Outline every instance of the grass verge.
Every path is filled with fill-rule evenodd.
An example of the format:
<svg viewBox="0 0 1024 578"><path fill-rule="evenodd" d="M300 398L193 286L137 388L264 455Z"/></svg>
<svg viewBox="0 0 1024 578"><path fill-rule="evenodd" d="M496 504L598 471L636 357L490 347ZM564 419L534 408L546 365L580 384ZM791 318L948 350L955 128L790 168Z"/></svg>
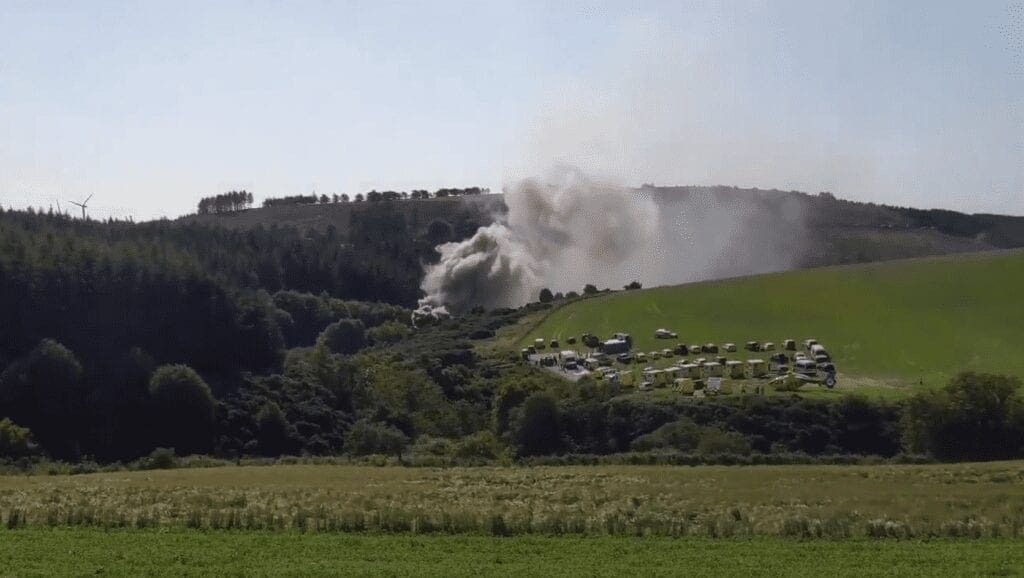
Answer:
<svg viewBox="0 0 1024 578"><path fill-rule="evenodd" d="M72 575L275 576L340 575L453 576L530 575L560 576L679 575L704 576L738 575L837 576L940 576L1020 575L1024 564L1024 542L1007 540L959 541L793 541L777 539L735 539L731 540L607 537L592 538L537 536L498 538L470 536L347 535L305 534L294 532L231 532L69 529L0 530L0 564L6 573L22 576Z"/></svg>

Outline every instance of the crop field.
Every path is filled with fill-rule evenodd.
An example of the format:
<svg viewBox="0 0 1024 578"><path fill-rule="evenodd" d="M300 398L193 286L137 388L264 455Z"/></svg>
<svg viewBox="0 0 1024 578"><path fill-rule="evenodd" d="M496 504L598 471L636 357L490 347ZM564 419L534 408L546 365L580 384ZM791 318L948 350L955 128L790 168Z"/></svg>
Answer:
<svg viewBox="0 0 1024 578"><path fill-rule="evenodd" d="M1024 545L1008 539L903 541L805 541L765 538L722 540L700 538L536 536L511 537L311 534L296 532L209 532L197 530L112 530L60 528L0 531L0 569L22 576L46 575L287 576L332 575L444 576L563 576L684 575L695 576L750 575L821 576L824 571L833 576L937 575L950 576L1020 576L1024 565Z"/></svg>
<svg viewBox="0 0 1024 578"><path fill-rule="evenodd" d="M780 342L787 337L800 341L813 336L827 346L840 372L840 383L917 386L939 386L960 370L975 370L1024 375L1024 357L1019 352L1024 340L1024 307L1020 306L1019 288L1024 286L1024 252L1012 251L815 269L611 294L570 303L550 313L534 327L523 330L515 347L523 347L537 338L562 340L588 332L605 337L619 331L631 333L637 351L652 351L674 346L678 341L654 339L654 330L662 327L678 332L681 343L734 342L742 349L729 358L765 357L764 353L750 355L741 348L749 340Z"/></svg>
<svg viewBox="0 0 1024 578"><path fill-rule="evenodd" d="M4 526L10 529L56 527L135 528L185 528L205 530L290 530L307 532L522 535L756 537L827 538L1024 538L1024 461L981 464L844 466L666 467L628 466L501 468L378 468L363 466L285 465L123 472L69 476L8 476L0 478L0 510Z"/></svg>

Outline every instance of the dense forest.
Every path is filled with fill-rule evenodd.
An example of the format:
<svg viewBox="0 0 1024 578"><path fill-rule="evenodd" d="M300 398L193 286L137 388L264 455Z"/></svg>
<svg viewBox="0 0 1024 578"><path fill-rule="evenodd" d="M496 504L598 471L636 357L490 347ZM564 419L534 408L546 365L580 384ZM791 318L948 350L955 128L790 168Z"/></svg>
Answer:
<svg viewBox="0 0 1024 578"><path fill-rule="evenodd" d="M384 203L362 212L348 233L270 226L240 231L187 223L98 222L33 211L0 211L0 460L130 461L167 447L180 454L208 454L223 457L302 455L389 455L401 460L428 458L463 463L542 458L587 460L586 456L633 455L642 460L749 459L753 456L784 456L796 460L872 455L891 459L908 451L945 459L1013 457L1024 451L1024 409L1018 380L993 376L962 375L946 389L902 404L845 397L838 402L787 397L661 401L624 395L589 378L573 385L495 348L478 346L501 328L560 299L587 298L587 294L551 295L520 309L482 310L414 326L411 320L424 264L436 258L435 245L473 233L473 222L434 221L422 230L407 225L402 215Z"/></svg>
<svg viewBox="0 0 1024 578"><path fill-rule="evenodd" d="M185 364L204 378L217 398L244 385L243 375L280 372L288 348L310 346L327 324L344 319L356 320L371 333L385 322L409 323L408 306L417 303L422 265L435 257L432 247L456 233L448 223L434 224L420 236L404 224L401 214L370 208L343 240L332 229L322 232L273 227L240 232L189 224L82 221L61 214L9 211L0 212L0 369L0 408L20 425L29 427L47 452L69 458L85 453L118 458L146 448L150 439L131 428L145 428L151 421L142 409L153 368L166 364ZM326 304L319 310L310 301Z"/></svg>

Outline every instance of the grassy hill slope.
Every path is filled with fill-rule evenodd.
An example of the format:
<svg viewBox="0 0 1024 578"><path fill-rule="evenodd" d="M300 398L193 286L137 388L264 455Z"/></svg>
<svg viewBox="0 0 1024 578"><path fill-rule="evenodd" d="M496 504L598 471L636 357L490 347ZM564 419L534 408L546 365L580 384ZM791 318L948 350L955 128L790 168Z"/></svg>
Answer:
<svg viewBox="0 0 1024 578"><path fill-rule="evenodd" d="M1024 376L1024 252L1012 251L806 270L612 294L568 304L553 313L520 340L520 346L536 338L559 339L589 331L603 337L617 331L631 332L640 351L660 349L675 343L654 339L652 331L662 326L677 332L685 343L767 341L816 337L830 349L842 374L932 385L943 383L950 375L965 369L1003 372Z"/></svg>

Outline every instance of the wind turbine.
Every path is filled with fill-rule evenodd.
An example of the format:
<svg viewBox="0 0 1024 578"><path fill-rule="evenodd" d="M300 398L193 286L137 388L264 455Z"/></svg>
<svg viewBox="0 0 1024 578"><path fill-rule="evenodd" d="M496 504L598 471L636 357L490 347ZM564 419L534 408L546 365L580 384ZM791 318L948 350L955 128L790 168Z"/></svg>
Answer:
<svg viewBox="0 0 1024 578"><path fill-rule="evenodd" d="M86 212L87 204L93 195L91 194L81 203L73 201L68 201L77 206L81 207L82 211L82 219L85 220L86 218Z"/></svg>

